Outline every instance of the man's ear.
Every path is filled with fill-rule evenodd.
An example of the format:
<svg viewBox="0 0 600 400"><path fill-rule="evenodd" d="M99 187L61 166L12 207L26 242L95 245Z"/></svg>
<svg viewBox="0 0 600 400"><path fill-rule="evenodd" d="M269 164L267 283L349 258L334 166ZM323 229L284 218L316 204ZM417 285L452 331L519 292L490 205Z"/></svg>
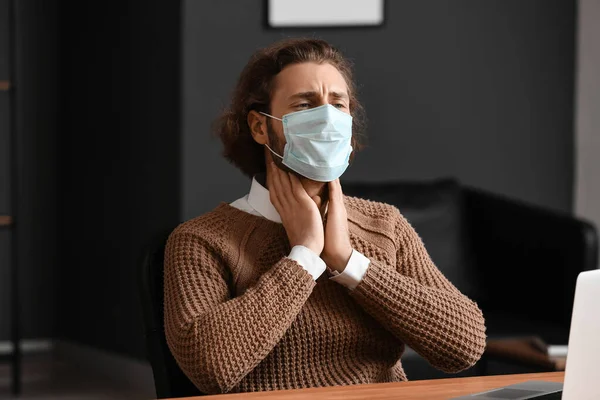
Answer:
<svg viewBox="0 0 600 400"><path fill-rule="evenodd" d="M260 114L254 110L249 112L247 118L247 122L254 140L258 143L262 145L268 143L268 138L266 122L267 123L265 116Z"/></svg>

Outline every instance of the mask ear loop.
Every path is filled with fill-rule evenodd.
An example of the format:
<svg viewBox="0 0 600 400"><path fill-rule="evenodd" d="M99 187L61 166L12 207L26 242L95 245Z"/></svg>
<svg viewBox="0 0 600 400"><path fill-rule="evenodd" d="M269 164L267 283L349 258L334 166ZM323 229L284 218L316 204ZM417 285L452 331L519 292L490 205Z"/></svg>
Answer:
<svg viewBox="0 0 600 400"><path fill-rule="evenodd" d="M283 160L284 157L283 157L271 149L268 144L265 143L265 145L271 152L273 154ZM282 119L278 118L266 113L262 112L259 111L259 113L269 117L277 120L282 121Z"/></svg>
<svg viewBox="0 0 600 400"><path fill-rule="evenodd" d="M283 160L283 157L277 153L275 152L265 143L265 145L271 152L273 154Z"/></svg>
<svg viewBox="0 0 600 400"><path fill-rule="evenodd" d="M278 118L266 113L262 112L259 111L259 113L269 117L277 120L282 121L282 119Z"/></svg>

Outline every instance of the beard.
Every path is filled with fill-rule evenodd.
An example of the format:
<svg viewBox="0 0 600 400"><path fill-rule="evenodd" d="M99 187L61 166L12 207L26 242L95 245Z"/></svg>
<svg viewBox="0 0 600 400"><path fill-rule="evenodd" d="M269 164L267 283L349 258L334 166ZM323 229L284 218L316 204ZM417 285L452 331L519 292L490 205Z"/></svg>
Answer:
<svg viewBox="0 0 600 400"><path fill-rule="evenodd" d="M269 144L272 150L281 156L283 156L284 152L285 144L279 139L279 135L275 131L269 118L267 121L267 133L269 141ZM283 164L283 160L279 157L269 152L273 161L278 168L284 171L295 175L300 179L307 179L302 176L289 168Z"/></svg>

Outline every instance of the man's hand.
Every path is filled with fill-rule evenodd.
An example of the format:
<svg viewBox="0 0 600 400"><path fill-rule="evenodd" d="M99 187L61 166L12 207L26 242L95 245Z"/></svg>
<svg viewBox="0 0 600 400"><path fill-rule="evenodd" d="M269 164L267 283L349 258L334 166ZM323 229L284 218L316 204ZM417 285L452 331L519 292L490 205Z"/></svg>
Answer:
<svg viewBox="0 0 600 400"><path fill-rule="evenodd" d="M326 263L328 267L341 273L345 268L352 254L352 247L350 242L347 219L347 213L345 208L341 186L339 179L329 183L329 202L327 214L327 220L325 228L325 243L322 258Z"/></svg>
<svg viewBox="0 0 600 400"><path fill-rule="evenodd" d="M291 246L301 245L308 248L318 255L322 253L324 246L324 232L323 223L320 212L315 201L310 198L300 181L295 175L280 170L274 163L268 163L267 183L271 201L281 218Z"/></svg>

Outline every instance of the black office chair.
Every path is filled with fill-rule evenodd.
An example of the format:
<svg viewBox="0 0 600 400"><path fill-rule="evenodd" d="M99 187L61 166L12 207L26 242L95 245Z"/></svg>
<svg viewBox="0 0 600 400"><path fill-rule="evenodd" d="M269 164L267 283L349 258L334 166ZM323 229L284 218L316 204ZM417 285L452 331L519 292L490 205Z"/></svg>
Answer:
<svg viewBox="0 0 600 400"><path fill-rule="evenodd" d="M171 398L203 395L179 368L167 345L164 329L163 310L163 271L164 253L168 232L159 236L157 240L153 241L143 254L140 266L140 291L144 325L144 332L147 348L147 356L152 368L157 398Z"/></svg>

